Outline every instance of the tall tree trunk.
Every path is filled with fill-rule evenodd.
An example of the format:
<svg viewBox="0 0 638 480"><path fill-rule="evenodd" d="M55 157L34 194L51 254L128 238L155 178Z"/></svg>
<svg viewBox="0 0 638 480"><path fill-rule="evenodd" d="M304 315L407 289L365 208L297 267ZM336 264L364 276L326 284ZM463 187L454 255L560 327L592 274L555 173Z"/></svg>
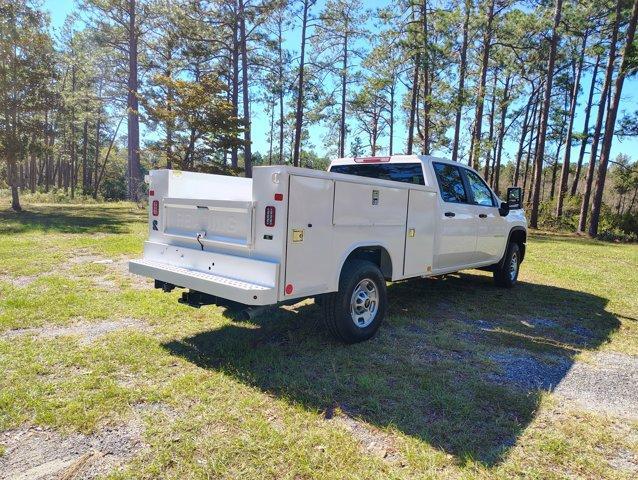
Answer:
<svg viewBox="0 0 638 480"><path fill-rule="evenodd" d="M169 85L166 94L166 109L169 114L166 124L165 140L166 169L173 169L173 138L175 127L174 120L169 116L173 109L174 97L174 89ZM166 68L165 75L168 79L172 79L172 68ZM171 62L172 58L172 47L169 47L167 57L167 62Z"/></svg>
<svg viewBox="0 0 638 480"><path fill-rule="evenodd" d="M14 152L9 151L7 160L8 168L8 175L11 191L12 200L11 205L13 210L18 212L22 210L21 203L20 205L19 190L18 188L19 184L18 171L17 164L15 159ZM10 151L13 147L9 147Z"/></svg>
<svg viewBox="0 0 638 480"><path fill-rule="evenodd" d="M569 120L567 130L567 137L565 143L565 150L562 167L559 188L556 211L556 216L561 218L563 211L563 204L568 186L568 181L570 161L573 127L580 83L580 79L583 66L588 36L588 32L584 32L580 54L574 80L574 84L571 93L569 115Z"/></svg>
<svg viewBox="0 0 638 480"><path fill-rule="evenodd" d="M346 124L345 120L346 114L346 104L347 82L348 54L348 19L345 15L345 31L343 47L343 57L341 77L341 107L339 129L339 158L344 158L345 154Z"/></svg>
<svg viewBox="0 0 638 480"><path fill-rule="evenodd" d="M274 130L275 107L275 101L273 100L271 104L270 123L269 146L269 165L272 165L273 152Z"/></svg>
<svg viewBox="0 0 638 480"><path fill-rule="evenodd" d="M520 175L520 170L525 141L529 126L529 115L532 102L534 98L535 90L532 85L532 91L530 97L526 106L524 119L522 125L521 136L519 142L519 146L517 152L513 182L514 186L518 186L518 183Z"/></svg>
<svg viewBox="0 0 638 480"><path fill-rule="evenodd" d="M563 115L563 119L558 137L558 142L555 155L554 156L554 161L552 167L552 171L551 186L549 198L550 200L554 199L556 191L556 184L559 164L560 152L563 145L563 140L567 124L570 120L570 114L567 113L567 115ZM566 93L564 99L564 106L563 110L564 112L569 112L571 101L571 91Z"/></svg>
<svg viewBox="0 0 638 480"><path fill-rule="evenodd" d="M232 57L232 73L231 100L233 115L236 119L238 117L239 93L239 53L240 49L239 44L239 28L237 16L236 16L238 8L237 4L237 0L235 0L233 24L233 28L232 32L233 38L233 46L231 55ZM231 151L231 165L234 169L238 167L238 147L234 145Z"/></svg>
<svg viewBox="0 0 638 480"><path fill-rule="evenodd" d="M284 146L284 83L283 60L283 44L282 23L283 19L280 18L278 24L278 51L279 55L278 74L279 113L279 164L283 164L284 160L283 156L284 152L283 144Z"/></svg>
<svg viewBox="0 0 638 480"><path fill-rule="evenodd" d="M538 148L539 136L540 138L538 125L540 124L543 109L541 104L537 106L538 114L536 118L535 127L531 128L533 133L536 129L536 135L530 138L530 148L528 149L528 153L526 169L525 175L527 176L529 164L531 159L531 175L529 176L530 184L529 182L528 195L527 202L528 206L531 205L532 194L533 188L533 183L535 176L535 160L536 152ZM533 156L530 156L532 145L532 138L533 138L534 151ZM541 97L540 95L544 88L544 84L541 84L541 90L539 90L539 100Z"/></svg>
<svg viewBox="0 0 638 480"><path fill-rule="evenodd" d="M609 93L611 86L616 56L616 45L618 37L621 6L621 2L616 2L615 13L608 60L606 68L605 77L599 101L597 117L591 149L590 160L587 171L585 183L585 188L582 199L579 219L578 232L584 232L586 228L589 204L595 169L596 160L606 106Z"/></svg>
<svg viewBox="0 0 638 480"><path fill-rule="evenodd" d="M417 105L419 82L419 74L420 54L417 52L415 56L415 61L413 79L411 91L410 110L409 114L407 146L407 154L409 155L413 153L413 147Z"/></svg>
<svg viewBox="0 0 638 480"><path fill-rule="evenodd" d="M90 176L88 161L88 119L86 119L83 126L82 155L82 178L83 182L82 186L83 190L83 194L87 194Z"/></svg>
<svg viewBox="0 0 638 480"><path fill-rule="evenodd" d="M51 180L51 143L52 133L49 133L51 129L49 125L49 113L48 109L45 113L44 130L44 143L46 148L44 153L45 157L45 169L44 186L45 192L49 192Z"/></svg>
<svg viewBox="0 0 638 480"><path fill-rule="evenodd" d="M545 144L552 89L556 53L559 39L558 29L560 22L562 10L562 0L556 0L553 28L549 55L542 113L539 134L539 145L536 153L535 166L535 176L532 200L532 206L530 218L530 225L533 229L538 227L538 218L540 198L540 189L542 181L543 162L545 151Z"/></svg>
<svg viewBox="0 0 638 480"><path fill-rule="evenodd" d="M390 87L389 124L389 156L393 155L393 149L394 127L394 117L395 91L396 79L397 78L393 77L391 86Z"/></svg>
<svg viewBox="0 0 638 480"><path fill-rule="evenodd" d="M251 125L250 102L248 74L247 36L246 33L246 21L244 7L244 0L239 0L240 34L240 44L242 64L242 96L244 123L245 127L244 132L244 154L245 176L249 178L252 177L252 154L251 150L252 146L251 137Z"/></svg>
<svg viewBox="0 0 638 480"><path fill-rule="evenodd" d="M430 83L429 46L428 17L427 8L427 0L423 0L421 13L422 17L423 41L423 66L422 70L423 80L423 102L424 106L423 129L423 138L422 153L429 156L430 150L430 89L431 81Z"/></svg>
<svg viewBox="0 0 638 480"><path fill-rule="evenodd" d="M576 193L580 177L585 152L589 137L589 123L591 110L595 88L596 80L601 58L600 54L598 54L596 60L592 76L588 99L585 111L585 117L580 151L575 173L570 193L573 197Z"/></svg>
<svg viewBox="0 0 638 480"><path fill-rule="evenodd" d="M491 159L491 146L493 141L494 131L494 121L495 113L496 97L497 85L498 73L498 69L495 69L494 74L494 79L491 98L489 117L489 125L488 142L490 145L484 167L484 171L483 176L486 182L489 182L489 176Z"/></svg>
<svg viewBox="0 0 638 480"><path fill-rule="evenodd" d="M129 39L128 52L129 50L129 71L127 104L128 112L128 196L131 201L137 201L140 193L141 177L140 154L139 123L138 78L138 29L136 17L136 0L129 0L129 25L128 29Z"/></svg>
<svg viewBox="0 0 638 480"><path fill-rule="evenodd" d="M460 136L460 130L462 115L462 109L464 105L465 98L464 89L467 61L468 35L470 14L472 7L472 2L469 0L465 0L465 11L461 49L460 54L459 77L459 82L457 94L457 102L455 116L455 126L452 153L452 160L457 162Z"/></svg>
<svg viewBox="0 0 638 480"><path fill-rule="evenodd" d="M484 105L485 90L489 57L492 39L492 25L494 16L495 0L489 0L486 16L486 24L483 36L483 43L479 85L477 95L477 104L475 113L473 150L470 153L469 163L473 168L477 168L481 149L482 124Z"/></svg>
<svg viewBox="0 0 638 480"><path fill-rule="evenodd" d="M499 181L500 183L500 171L504 137L505 131L505 122L509 105L509 90L511 78L508 74L505 83L501 108L501 112L497 143L497 150L495 159L496 163L494 168L493 177L494 175L493 189L498 196L500 192Z"/></svg>
<svg viewBox="0 0 638 480"><path fill-rule="evenodd" d="M604 134L599 165L595 191L592 204L591 219L589 230L589 235L595 237L598 233L599 220L605 182L611 147L613 141L615 125L624 82L632 55L633 53L635 32L638 19L638 0L634 0L633 8L631 18L627 28L625 44L620 68L615 81L614 93L611 105L607 112ZM621 18L617 17L616 21L619 22Z"/></svg>
<svg viewBox="0 0 638 480"><path fill-rule="evenodd" d="M20 180L18 174L17 162L18 162L19 141L17 128L18 116L17 107L18 103L16 90L18 86L17 70L14 66L18 60L18 48L16 42L11 50L12 56L9 62L9 70L12 74L12 80L9 84L12 89L12 100L10 109L7 115L7 120L10 125L8 128L9 138L8 145L6 145L7 153L7 170L8 182L10 185L12 200L12 209L17 212L22 210L19 197L19 184Z"/></svg>
<svg viewBox="0 0 638 480"><path fill-rule="evenodd" d="M62 163L61 155L58 155L58 157L54 173L54 177L57 178L57 189L61 189L63 184L63 161Z"/></svg>
<svg viewBox="0 0 638 480"><path fill-rule="evenodd" d="M37 171L36 162L35 137L35 133L32 133L30 147L30 153L29 151L30 156L29 177L29 185L31 193L35 193L36 189L36 175Z"/></svg>
<svg viewBox="0 0 638 480"><path fill-rule="evenodd" d="M299 166L300 160L301 137L302 133L303 121L304 95L304 80L305 58L306 35L307 27L308 13L310 5L310 0L304 0L303 5L302 35L301 42L300 63L298 77L297 99L295 125L295 131L293 153L293 166Z"/></svg>
<svg viewBox="0 0 638 480"><path fill-rule="evenodd" d="M71 107L71 131L70 154L70 173L69 171L70 179L69 178L70 186L70 195L73 199L75 195L76 178L75 173L77 161L76 129L75 120L75 107ZM73 64L72 71L72 93L74 93L76 88L76 66Z"/></svg>
<svg viewBox="0 0 638 480"><path fill-rule="evenodd" d="M97 199L98 191L98 172L99 168L100 146L101 116L99 112L96 119L95 140L94 159L93 176L94 176L92 188L92 195L94 199Z"/></svg>

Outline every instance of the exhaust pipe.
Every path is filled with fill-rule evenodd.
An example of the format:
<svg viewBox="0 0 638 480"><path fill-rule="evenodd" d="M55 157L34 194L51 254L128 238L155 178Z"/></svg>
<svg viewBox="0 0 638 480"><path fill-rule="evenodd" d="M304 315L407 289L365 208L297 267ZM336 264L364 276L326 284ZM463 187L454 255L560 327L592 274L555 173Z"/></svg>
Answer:
<svg viewBox="0 0 638 480"><path fill-rule="evenodd" d="M273 306L261 306L257 307L250 307L242 310L239 315L241 321L250 321L254 320L261 315L266 312L272 310Z"/></svg>

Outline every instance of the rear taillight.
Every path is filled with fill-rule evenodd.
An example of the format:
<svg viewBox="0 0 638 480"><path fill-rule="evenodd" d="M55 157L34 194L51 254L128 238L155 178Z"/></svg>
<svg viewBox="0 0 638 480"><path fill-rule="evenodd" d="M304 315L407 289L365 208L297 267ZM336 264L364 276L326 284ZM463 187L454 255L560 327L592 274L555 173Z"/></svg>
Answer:
<svg viewBox="0 0 638 480"><path fill-rule="evenodd" d="M152 215L154 216L158 216L159 214L159 201L157 200L153 200L152 205Z"/></svg>
<svg viewBox="0 0 638 480"><path fill-rule="evenodd" d="M274 206L266 206L265 209L265 226L270 227L274 227L275 225L275 213L276 211Z"/></svg>

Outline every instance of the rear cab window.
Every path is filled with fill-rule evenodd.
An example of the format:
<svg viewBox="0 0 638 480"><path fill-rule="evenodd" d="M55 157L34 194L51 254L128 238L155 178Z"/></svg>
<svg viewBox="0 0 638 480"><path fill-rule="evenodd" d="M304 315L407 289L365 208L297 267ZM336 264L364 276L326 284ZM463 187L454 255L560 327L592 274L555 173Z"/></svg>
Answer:
<svg viewBox="0 0 638 480"><path fill-rule="evenodd" d="M420 163L379 163L357 164L334 165L330 168L330 172L345 174L378 179L388 180L419 185L425 185L422 164Z"/></svg>

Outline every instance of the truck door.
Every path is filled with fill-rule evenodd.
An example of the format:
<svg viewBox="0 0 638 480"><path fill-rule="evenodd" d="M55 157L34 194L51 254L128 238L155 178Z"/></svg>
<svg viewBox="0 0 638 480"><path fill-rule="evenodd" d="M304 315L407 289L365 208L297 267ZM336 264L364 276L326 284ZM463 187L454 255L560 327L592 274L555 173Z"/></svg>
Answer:
<svg viewBox="0 0 638 480"><path fill-rule="evenodd" d="M500 214L495 200L490 189L480 176L474 172L468 169L463 169L469 186L472 199L475 205L474 208L477 221L477 240L476 253L477 261L499 261L505 249L507 227L506 220Z"/></svg>
<svg viewBox="0 0 638 480"><path fill-rule="evenodd" d="M476 262L477 219L474 205L470 203L470 198L461 175L460 167L452 164L432 162L440 192L438 209L439 217L436 246L436 253L434 261L436 269L449 271L455 268L463 268Z"/></svg>
<svg viewBox="0 0 638 480"><path fill-rule="evenodd" d="M326 291L333 276L335 257L332 251L332 224L334 185L332 180L291 175L290 180L285 285L293 290L289 293L286 288L286 296L296 297Z"/></svg>
<svg viewBox="0 0 638 480"><path fill-rule="evenodd" d="M408 207L403 275L407 277L426 274L432 272L433 256L433 249L436 220L434 213L436 209L436 193L420 190L409 190Z"/></svg>

